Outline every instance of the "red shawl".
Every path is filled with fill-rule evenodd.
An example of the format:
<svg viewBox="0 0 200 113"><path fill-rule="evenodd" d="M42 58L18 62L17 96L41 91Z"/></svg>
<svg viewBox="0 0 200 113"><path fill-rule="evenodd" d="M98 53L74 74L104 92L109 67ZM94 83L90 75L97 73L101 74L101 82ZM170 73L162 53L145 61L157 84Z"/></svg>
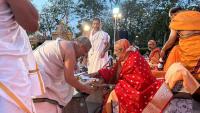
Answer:
<svg viewBox="0 0 200 113"><path fill-rule="evenodd" d="M115 90L117 96L119 101L120 106L124 109L127 110L127 113L141 113L148 103L152 98L160 87L162 85L163 81L159 80L159 81L154 77L153 77L148 64L138 51L134 52L130 52L130 53L127 59L124 63L122 67L121 71L119 75L119 79L114 90ZM107 83L115 74L117 70L117 66L116 64L113 68L109 69L103 69L99 70L100 75L104 78Z"/></svg>

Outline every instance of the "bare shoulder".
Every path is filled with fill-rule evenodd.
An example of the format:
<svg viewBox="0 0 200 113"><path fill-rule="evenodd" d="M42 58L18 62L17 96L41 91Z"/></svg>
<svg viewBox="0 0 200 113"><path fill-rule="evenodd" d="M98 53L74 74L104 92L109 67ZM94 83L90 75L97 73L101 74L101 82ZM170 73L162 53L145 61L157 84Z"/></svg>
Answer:
<svg viewBox="0 0 200 113"><path fill-rule="evenodd" d="M75 57L75 53L74 49L73 44L71 41L67 41L63 40L60 42L61 49L61 53L64 57L65 59L67 55L68 59L69 57L73 57L71 58Z"/></svg>
<svg viewBox="0 0 200 113"><path fill-rule="evenodd" d="M178 32L176 30L172 29L171 28L170 37L171 38L176 39L177 35Z"/></svg>
<svg viewBox="0 0 200 113"><path fill-rule="evenodd" d="M171 29L171 33L177 33L177 31L173 29Z"/></svg>

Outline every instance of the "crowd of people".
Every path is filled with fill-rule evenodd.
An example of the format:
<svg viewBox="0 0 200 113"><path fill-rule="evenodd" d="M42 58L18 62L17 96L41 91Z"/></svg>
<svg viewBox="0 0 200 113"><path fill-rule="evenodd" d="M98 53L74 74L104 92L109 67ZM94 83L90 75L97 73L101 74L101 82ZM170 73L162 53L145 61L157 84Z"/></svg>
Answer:
<svg viewBox="0 0 200 113"><path fill-rule="evenodd" d="M110 35L101 29L102 24L99 18L92 19L92 28L88 37L82 36L69 41L59 38L55 40L46 41L41 45L32 51L28 36L26 32L33 32L37 31L39 18L38 13L30 1L24 0L0 0L0 35L1 33L0 43L0 113L62 113L64 107L71 101L75 89L88 94L94 93L100 86L93 86L94 83L84 84L79 81L74 75L77 64L77 59L84 58L87 68L89 77L97 78L101 80L101 84L110 84L114 85L111 91L106 92L104 96L103 106L101 112L106 113L159 113L167 111L167 106L169 106L174 96L172 90L180 80L186 92L192 96L195 95L199 96L200 66L200 11L186 10L179 7L173 8L169 11L169 16L171 20L169 27L171 31L168 39L161 49L157 47L157 42L154 40L148 40L148 47L150 51L148 58L145 58L140 54L139 49L133 42L132 44L126 39L120 39L114 43L114 54L116 57L114 64L108 68L108 62L111 60L108 55L108 51L110 48ZM158 78L157 74L162 74ZM168 55L166 51L170 51ZM93 111L88 112L92 113Z"/></svg>

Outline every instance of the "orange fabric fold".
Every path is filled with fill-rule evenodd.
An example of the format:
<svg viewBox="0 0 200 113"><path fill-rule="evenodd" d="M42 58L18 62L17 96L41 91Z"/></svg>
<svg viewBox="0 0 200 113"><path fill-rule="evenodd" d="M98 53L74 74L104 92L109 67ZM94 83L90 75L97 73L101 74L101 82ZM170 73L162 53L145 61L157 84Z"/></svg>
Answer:
<svg viewBox="0 0 200 113"><path fill-rule="evenodd" d="M167 71L168 69L173 63L180 62L180 47L181 46L177 45L173 47L168 56L164 66L164 71Z"/></svg>
<svg viewBox="0 0 200 113"><path fill-rule="evenodd" d="M151 52L149 56L150 63L154 64L158 64L159 63L160 53L160 48L156 48L152 51Z"/></svg>
<svg viewBox="0 0 200 113"><path fill-rule="evenodd" d="M172 19L172 20L169 27L172 29L177 30L200 30L200 12L196 11L183 11L179 13Z"/></svg>
<svg viewBox="0 0 200 113"><path fill-rule="evenodd" d="M198 36L193 36L186 38L180 38L179 42L181 54L180 57L181 63L183 63L183 64L190 72L193 71L194 67L198 64L197 63L200 59L200 35Z"/></svg>
<svg viewBox="0 0 200 113"><path fill-rule="evenodd" d="M191 72L193 71L195 66L197 66L197 64L200 59L200 34L196 34L198 35L191 35L187 37L181 38L179 38L180 53L180 60L183 65ZM170 28L179 31L193 31L195 30L200 31L200 12L194 11L184 11L179 13L172 19L172 20L170 24ZM196 79L200 80L200 72L194 76L196 76Z"/></svg>

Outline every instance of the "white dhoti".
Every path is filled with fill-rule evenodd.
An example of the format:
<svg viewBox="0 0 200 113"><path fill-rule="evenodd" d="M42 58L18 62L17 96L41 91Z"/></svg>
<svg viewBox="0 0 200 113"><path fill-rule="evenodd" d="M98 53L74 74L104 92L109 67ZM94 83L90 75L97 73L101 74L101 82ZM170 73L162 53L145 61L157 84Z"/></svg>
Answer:
<svg viewBox="0 0 200 113"><path fill-rule="evenodd" d="M39 102L41 103L36 103L34 104L36 109L36 113L62 113L62 109L58 106L47 102Z"/></svg>
<svg viewBox="0 0 200 113"><path fill-rule="evenodd" d="M34 113L34 108L32 103L31 92L31 84L30 79L28 75L28 71L22 58L21 57L11 56L1 56L0 65L0 96L3 102L4 100L5 102L5 105L2 101L0 104L1 107L6 107L6 103L13 103L9 105L15 108L17 107L22 110L23 110L23 113L27 112L32 113ZM13 112L18 113L14 111L10 112L9 111L9 110L6 111L1 113L11 113ZM2 99L3 98L5 99ZM7 101L9 102L6 102Z"/></svg>
<svg viewBox="0 0 200 113"><path fill-rule="evenodd" d="M24 111L11 102L7 100L4 98L0 97L0 105L2 105L4 106L1 106L0 111L0 113L14 113L12 112L17 113L24 113Z"/></svg>
<svg viewBox="0 0 200 113"><path fill-rule="evenodd" d="M38 95L42 93L43 92L44 93L41 88L38 87L43 86L42 80L40 76L34 76L39 73L37 69L36 68L36 64L33 56L32 49L30 45L29 37L28 37L26 32L17 22L14 17L13 12L7 2L7 0L0 0L0 55L0 113L35 113L34 105L33 104L32 100L32 96ZM30 80L34 80L33 82Z"/></svg>
<svg viewBox="0 0 200 113"><path fill-rule="evenodd" d="M101 58L101 54L104 50L106 46L105 43L109 43L110 37L107 33L101 30L97 32L93 35L92 34L93 30L90 34L90 41L92 45L92 47L89 52L88 55L88 73L94 73L98 71L100 69L104 67L102 66L106 66L104 65L109 61L108 52L106 52L103 58Z"/></svg>
<svg viewBox="0 0 200 113"><path fill-rule="evenodd" d="M101 53L97 51L92 51L94 52L90 54L88 58L89 58L88 61L89 62L88 67L88 73L94 73L98 71L100 69L104 67L102 66L105 66L109 60L107 53L103 58L100 58L100 55Z"/></svg>
<svg viewBox="0 0 200 113"><path fill-rule="evenodd" d="M32 67L31 66L30 64L29 66L25 60L25 57L9 56L1 56L0 63L0 102L1 100L0 104L1 108L5 108L5 111L0 113L10 113L14 112L17 113L19 113L13 109L20 109L19 112L20 113L35 113L35 109L32 101L32 97L40 94L44 93L43 82L41 77L39 76L41 75L36 75L40 72L37 72L29 73L28 67ZM9 104L10 108L8 111L8 109L6 110L7 106L8 108L7 104ZM10 110L13 111L11 112L10 112ZM35 64L34 62L33 66ZM30 81L33 80L35 81Z"/></svg>

